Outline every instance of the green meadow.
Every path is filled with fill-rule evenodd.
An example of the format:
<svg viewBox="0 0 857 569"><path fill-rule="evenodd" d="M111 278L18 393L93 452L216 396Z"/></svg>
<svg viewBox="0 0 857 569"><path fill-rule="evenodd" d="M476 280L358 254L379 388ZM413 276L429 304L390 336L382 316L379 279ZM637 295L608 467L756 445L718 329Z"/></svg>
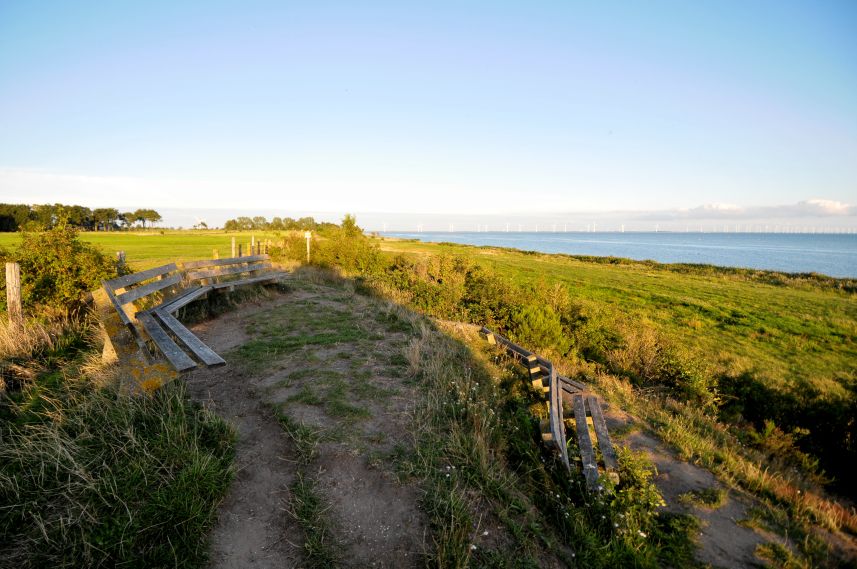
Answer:
<svg viewBox="0 0 857 569"><path fill-rule="evenodd" d="M257 232L243 232L176 230L149 230L145 231L81 232L79 237L84 241L95 244L111 255L115 255L117 251L125 251L127 264L135 271L168 263L210 258L216 248L221 258L230 255L232 237L236 237L236 248L240 243L245 254L253 236L258 240L278 238L274 233L261 231ZM0 233L0 247L8 247L16 245L20 240L20 233Z"/></svg>
<svg viewBox="0 0 857 569"><path fill-rule="evenodd" d="M559 282L566 285L575 299L584 304L612 307L615 317L634 322L643 321L705 358L719 371L737 374L747 371L770 382L805 387L844 396L844 385L854 380L857 361L857 295L836 287L844 281L803 279L775 273L722 269L707 266L689 267L614 259L602 259L543 254L496 248L385 239L380 245L384 251L409 255L447 254L467 257L519 284L542 282L550 287Z"/></svg>

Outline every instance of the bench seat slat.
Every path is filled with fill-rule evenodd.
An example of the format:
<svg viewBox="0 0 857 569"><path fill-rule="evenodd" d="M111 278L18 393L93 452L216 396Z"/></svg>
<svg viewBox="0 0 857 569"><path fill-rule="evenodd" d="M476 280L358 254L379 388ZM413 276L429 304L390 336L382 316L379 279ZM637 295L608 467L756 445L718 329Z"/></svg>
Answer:
<svg viewBox="0 0 857 569"><path fill-rule="evenodd" d="M169 313L162 310L155 310L154 313L166 327L178 337L180 341L198 357L205 365L210 367L222 365L226 363L223 359L197 337L179 321Z"/></svg>
<svg viewBox="0 0 857 569"><path fill-rule="evenodd" d="M618 462L611 442L606 424L601 410L600 403L596 396L588 396L587 401L593 421L593 425L598 443L602 456L605 468L608 470L618 470Z"/></svg>
<svg viewBox="0 0 857 569"><path fill-rule="evenodd" d="M150 294L179 283L183 280L181 274L175 274L149 283L145 285L139 286L117 296L117 300L123 305L127 304Z"/></svg>
<svg viewBox="0 0 857 569"><path fill-rule="evenodd" d="M192 302L198 298L208 293L213 288L210 286L197 286L185 290L180 294L161 305L156 309L172 313Z"/></svg>
<svg viewBox="0 0 857 569"><path fill-rule="evenodd" d="M198 269L200 268L220 266L233 264L246 263L268 260L269 256L265 254L263 255L258 255L238 257L218 259L203 260L186 262L182 266L184 270Z"/></svg>
<svg viewBox="0 0 857 569"><path fill-rule="evenodd" d="M578 447L579 448L582 462L583 473L588 487L591 489L595 487L597 483L598 475L597 466L594 459L594 452L589 434L583 396L575 395L573 398L573 404L576 427Z"/></svg>
<svg viewBox="0 0 857 569"><path fill-rule="evenodd" d="M562 397L560 391L559 383L555 369L551 365L549 378L550 400L550 405L549 414L551 422L551 429L559 451L563 463L568 470L570 466L567 453L565 426L563 418L563 414Z"/></svg>
<svg viewBox="0 0 857 569"><path fill-rule="evenodd" d="M187 371L198 366L172 339L154 318L148 313L143 312L137 315L139 321L143 326L147 333L174 368L180 372Z"/></svg>
<svg viewBox="0 0 857 569"><path fill-rule="evenodd" d="M174 262L169 264L127 275L106 281L106 284L110 286L114 290L121 288L125 288L129 286L155 277L161 275L176 271L177 267Z"/></svg>
<svg viewBox="0 0 857 569"><path fill-rule="evenodd" d="M270 268L270 263L257 263L244 266L238 266L202 271L191 271L187 273L188 279L192 280L207 279L234 274L259 271L260 270Z"/></svg>
<svg viewBox="0 0 857 569"><path fill-rule="evenodd" d="M215 289L219 289L250 284L266 282L283 279L289 277L289 273L281 272L277 272L275 273L269 273L252 278L221 282L210 285Z"/></svg>

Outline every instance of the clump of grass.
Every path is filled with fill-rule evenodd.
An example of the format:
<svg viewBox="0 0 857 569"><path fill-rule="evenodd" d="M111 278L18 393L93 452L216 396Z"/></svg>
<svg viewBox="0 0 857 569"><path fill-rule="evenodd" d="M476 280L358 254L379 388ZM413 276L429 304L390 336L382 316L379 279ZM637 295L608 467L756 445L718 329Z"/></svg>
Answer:
<svg viewBox="0 0 857 569"><path fill-rule="evenodd" d="M75 356L80 352L93 343L92 325L82 316L64 316L50 319L27 319L22 324L12 323L5 319L0 319L0 392L9 389L17 389L36 378L39 373Z"/></svg>
<svg viewBox="0 0 857 569"><path fill-rule="evenodd" d="M303 385L298 393L289 397L288 402L296 402L308 405L320 405L325 401L308 385Z"/></svg>
<svg viewBox="0 0 857 569"><path fill-rule="evenodd" d="M305 537L303 549L307 566L314 568L326 568L336 566L339 559L332 534L331 523L327 515L328 506L317 488L315 480L303 472L298 472L290 488L290 496L288 506L288 512L303 530Z"/></svg>
<svg viewBox="0 0 857 569"><path fill-rule="evenodd" d="M712 487L688 492L680 496L679 499L683 504L690 505L712 509L716 509L721 507L725 504L727 497L727 489L720 487Z"/></svg>
<svg viewBox="0 0 857 569"><path fill-rule="evenodd" d="M320 432L312 429L306 425L293 419L281 410L276 410L275 414L281 426L296 446L298 463L302 465L309 464L318 454L318 445L321 439Z"/></svg>
<svg viewBox="0 0 857 569"><path fill-rule="evenodd" d="M199 567L205 563L207 552L206 534L215 519L216 509L231 480L234 433L221 419L189 401L184 388L178 381L147 397L119 398L112 390L96 387L85 381L71 381L58 371L38 378L33 387L24 390L0 427L0 531L4 535L0 555L9 565L68 567L129 565Z"/></svg>

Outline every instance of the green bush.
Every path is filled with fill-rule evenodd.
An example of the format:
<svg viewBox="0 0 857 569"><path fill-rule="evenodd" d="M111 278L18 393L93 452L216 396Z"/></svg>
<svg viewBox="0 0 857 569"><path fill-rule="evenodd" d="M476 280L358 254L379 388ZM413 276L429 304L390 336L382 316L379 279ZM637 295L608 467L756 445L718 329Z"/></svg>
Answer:
<svg viewBox="0 0 857 569"><path fill-rule="evenodd" d="M553 309L546 305L540 303L527 305L516 311L513 317L514 329L514 335L517 340L534 350L547 349L554 349L564 354L570 346L570 342L566 337L559 317Z"/></svg>
<svg viewBox="0 0 857 569"><path fill-rule="evenodd" d="M336 266L350 273L356 273L364 276L376 273L381 269L381 257L377 247L371 243L357 224L354 215L346 214L339 228L329 228L324 232L326 239L313 242L313 252L311 256L311 262L323 266Z"/></svg>
<svg viewBox="0 0 857 569"><path fill-rule="evenodd" d="M78 240L78 229L70 225L60 223L46 231L23 231L20 246L13 251L0 251L0 256L5 261L19 262L21 274L22 300L24 307L33 310L51 309L60 312L73 312L80 308L85 301L86 293L97 288L101 280L116 277L117 267L112 259L93 246ZM5 311L5 295L0 301ZM2 273L3 284L5 287L5 273Z"/></svg>

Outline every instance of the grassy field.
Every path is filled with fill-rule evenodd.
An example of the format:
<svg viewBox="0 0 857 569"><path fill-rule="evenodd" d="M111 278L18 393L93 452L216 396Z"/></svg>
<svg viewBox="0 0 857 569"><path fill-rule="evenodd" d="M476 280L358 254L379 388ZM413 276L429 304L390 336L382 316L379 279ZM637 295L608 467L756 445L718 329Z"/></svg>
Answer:
<svg viewBox="0 0 857 569"><path fill-rule="evenodd" d="M534 254L495 248L385 240L380 245L385 251L410 255L455 254L471 258L518 283L564 283L579 302L608 305L631 321L647 321L664 333L701 354L719 370L736 374L749 371L771 383L810 387L835 395L846 395L843 385L854 380L857 366L857 296L811 281L783 284L773 274L768 283L740 272L732 273L709 268L690 270L639 262L607 263L561 255Z"/></svg>
<svg viewBox="0 0 857 569"><path fill-rule="evenodd" d="M101 232L82 232L80 236L82 240L97 245L113 257L117 251L125 251L128 264L134 271L172 262L211 258L215 248L222 258L230 254L232 237L236 238L236 245L241 244L245 254L254 235L257 240L266 239L276 240L279 235L269 232L254 232L198 231L151 230L145 231ZM0 233L0 247L14 247L20 240L20 233Z"/></svg>

